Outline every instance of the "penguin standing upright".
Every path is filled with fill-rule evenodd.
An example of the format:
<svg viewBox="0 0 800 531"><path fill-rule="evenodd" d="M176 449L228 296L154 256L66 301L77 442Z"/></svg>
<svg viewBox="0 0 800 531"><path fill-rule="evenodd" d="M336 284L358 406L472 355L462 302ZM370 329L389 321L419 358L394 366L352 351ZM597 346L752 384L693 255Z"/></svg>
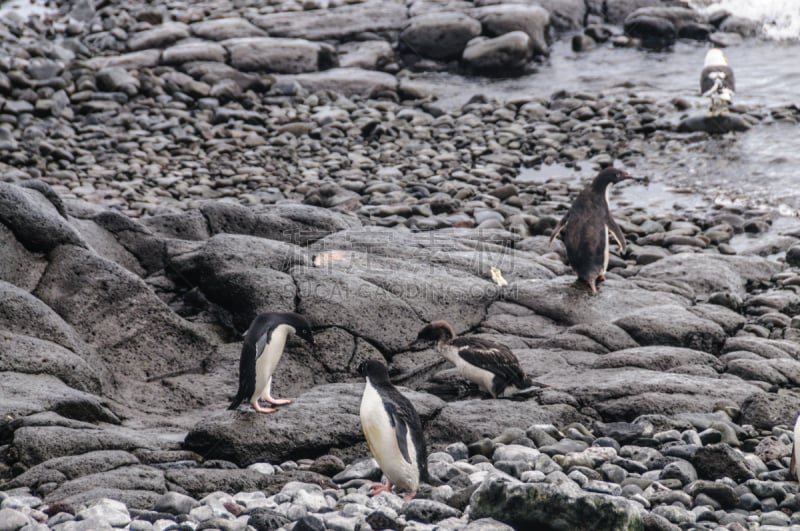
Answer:
<svg viewBox="0 0 800 531"><path fill-rule="evenodd" d="M735 81L734 74L728 63L727 59L720 48L711 48L706 55L700 81L702 95L710 98L710 109L708 115L713 117L725 114L732 103L732 99L735 92Z"/></svg>
<svg viewBox="0 0 800 531"><path fill-rule="evenodd" d="M790 461L789 472L790 476L793 476L796 480L800 482L800 416L798 416L794 426L794 437Z"/></svg>
<svg viewBox="0 0 800 531"><path fill-rule="evenodd" d="M360 407L360 418L364 434L370 450L388 481L388 484L374 484L371 489L373 495L383 492L390 492L393 485L407 492L406 502L414 497L421 481L428 481L427 460L427 451L422 426L417 412L412 403L391 384L386 366L381 362L374 360L366 360L359 368L366 381Z"/></svg>
<svg viewBox="0 0 800 531"><path fill-rule="evenodd" d="M228 408L230 410L236 409L240 403L246 400L253 406L254 410L260 413L271 413L277 411L273 408L264 408L259 405L259 398L273 405L289 404L289 400L272 398L271 393L272 376L282 356L288 336L293 333L313 345L314 341L310 324L306 318L296 313L263 313L256 317L246 333L240 358L238 392Z"/></svg>
<svg viewBox="0 0 800 531"><path fill-rule="evenodd" d="M608 189L610 185L633 177L624 171L614 168L606 168L600 172L586 188L579 193L567 213L557 224L550 238L551 243L565 227L566 233L563 239L566 247L569 262L579 278L588 284L593 295L597 293L596 282L604 281L609 259L609 232L613 235L623 254L626 249L625 239L621 230L611 215L608 204Z"/></svg>
<svg viewBox="0 0 800 531"><path fill-rule="evenodd" d="M420 331L417 338L418 341L435 341L437 352L454 364L461 375L466 379L475 383L485 392L491 394L493 398L503 395L509 389L523 389L533 385L521 369L518 359L507 346L479 338L462 337L457 339L454 329L445 321L433 321Z"/></svg>

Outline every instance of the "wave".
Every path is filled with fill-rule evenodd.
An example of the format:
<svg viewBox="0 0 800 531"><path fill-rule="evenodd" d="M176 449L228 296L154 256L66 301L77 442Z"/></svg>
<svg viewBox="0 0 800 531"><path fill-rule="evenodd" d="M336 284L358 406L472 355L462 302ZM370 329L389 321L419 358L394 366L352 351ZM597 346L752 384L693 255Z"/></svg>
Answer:
<svg viewBox="0 0 800 531"><path fill-rule="evenodd" d="M778 40L800 40L800 1L796 0L690 0L690 6L704 13L710 13L722 9L726 10L735 15L757 21L762 23L763 34L768 38Z"/></svg>

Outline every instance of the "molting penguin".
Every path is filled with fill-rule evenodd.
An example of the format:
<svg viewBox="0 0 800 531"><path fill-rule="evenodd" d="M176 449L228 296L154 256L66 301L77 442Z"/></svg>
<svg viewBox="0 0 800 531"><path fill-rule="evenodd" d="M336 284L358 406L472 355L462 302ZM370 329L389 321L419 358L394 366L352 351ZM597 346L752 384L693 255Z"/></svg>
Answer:
<svg viewBox="0 0 800 531"><path fill-rule="evenodd" d="M550 238L551 243L565 227L566 233L563 239L566 247L569 262L578 277L589 285L593 294L597 293L596 281L604 281L609 259L609 232L613 235L623 253L627 250L624 235L610 213L607 199L608 187L625 179L632 178L627 172L614 168L606 168L595 177L591 184L581 191L572 204L567 214L558 222Z"/></svg>
<svg viewBox="0 0 800 531"><path fill-rule="evenodd" d="M735 80L733 72L729 66L727 59L720 48L713 48L707 51L700 81L702 95L711 98L709 116L718 116L726 113L732 102L732 98L735 92Z"/></svg>
<svg viewBox="0 0 800 531"><path fill-rule="evenodd" d="M464 378L477 384L481 390L496 398L503 395L507 390L528 388L532 385L530 379L525 376L516 357L507 346L483 339L465 337L457 338L454 330L450 324L445 321L433 321L420 331L417 338L418 341L436 341L436 351L453 364Z"/></svg>
<svg viewBox="0 0 800 531"><path fill-rule="evenodd" d="M375 360L366 360L358 369L367 378L360 407L360 418L364 434L370 450L388 481L386 485L376 484L371 487L373 495L383 492L390 492L393 485L407 492L406 502L414 497L421 481L428 481L427 460L427 451L422 426L417 412L411 402L390 383L386 365Z"/></svg>
<svg viewBox="0 0 800 531"><path fill-rule="evenodd" d="M276 409L260 407L259 398L273 405L289 404L289 400L272 398L271 393L272 376L282 356L288 336L293 333L313 345L314 341L310 325L306 318L296 313L264 313L256 317L246 333L240 359L238 393L227 409L235 410L241 402L248 400L255 410L260 413L273 413Z"/></svg>

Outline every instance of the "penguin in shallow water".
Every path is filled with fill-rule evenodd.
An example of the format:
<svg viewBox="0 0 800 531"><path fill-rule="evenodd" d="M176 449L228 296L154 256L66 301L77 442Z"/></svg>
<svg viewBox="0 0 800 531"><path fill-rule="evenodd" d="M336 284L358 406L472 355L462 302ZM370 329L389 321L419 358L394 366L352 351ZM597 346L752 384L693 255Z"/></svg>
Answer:
<svg viewBox="0 0 800 531"><path fill-rule="evenodd" d="M727 59L720 48L711 48L706 55L700 81L702 95L710 98L710 109L708 115L713 117L725 114L732 103L732 99L735 92L735 81L734 74L728 63Z"/></svg>
<svg viewBox="0 0 800 531"><path fill-rule="evenodd" d="M566 229L564 240L569 262L579 279L587 283L593 295L597 293L596 282L604 281L609 259L609 232L613 235L623 254L626 249L625 238L620 228L611 216L608 204L608 191L610 185L633 177L624 171L614 168L605 168L593 180L575 199L566 215L557 224L550 238L551 243L562 230Z"/></svg>
<svg viewBox="0 0 800 531"><path fill-rule="evenodd" d="M360 406L360 418L363 431L370 450L388 481L387 484L376 484L370 487L373 495L383 492L391 492L392 485L407 492L406 501L411 500L415 495L421 481L428 481L427 452L422 426L417 412L412 403L391 384L386 366L381 362L374 360L367 360L360 365L359 370L367 378Z"/></svg>
<svg viewBox="0 0 800 531"><path fill-rule="evenodd" d="M280 405L289 404L289 400L272 398L271 387L273 374L282 356L288 336L292 333L314 345L314 341L310 324L306 318L296 313L263 313L256 317L246 333L240 358L238 393L227 409L234 410L244 401L248 401L258 413L271 413L277 411L273 408L264 408L260 406L259 399L263 399L272 405Z"/></svg>
<svg viewBox="0 0 800 531"><path fill-rule="evenodd" d="M483 339L472 337L457 338L454 330L450 324L445 321L434 321L422 328L417 337L417 341L436 341L436 351L453 364L464 378L478 385L481 390L492 395L493 398L504 395L506 391L523 389L532 386L531 380L524 374L517 358L507 346Z"/></svg>

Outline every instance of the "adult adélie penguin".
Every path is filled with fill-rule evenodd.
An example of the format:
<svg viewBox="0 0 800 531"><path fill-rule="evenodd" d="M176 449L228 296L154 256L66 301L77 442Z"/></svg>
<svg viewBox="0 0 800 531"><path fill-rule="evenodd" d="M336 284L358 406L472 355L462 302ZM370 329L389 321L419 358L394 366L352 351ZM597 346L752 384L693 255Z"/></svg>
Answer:
<svg viewBox="0 0 800 531"><path fill-rule="evenodd" d="M794 477L796 481L800 482L800 416L798 416L794 426L794 437L790 460L789 475Z"/></svg>
<svg viewBox="0 0 800 531"><path fill-rule="evenodd" d="M393 486L408 493L404 501L410 501L415 495L421 481L428 481L427 452L423 429L417 412L412 403L390 382L386 365L376 360L368 360L359 365L360 372L367 378L360 406L360 418L363 431L370 450L387 479L387 484L375 484L370 488L373 496L381 492L390 492Z"/></svg>
<svg viewBox="0 0 800 531"><path fill-rule="evenodd" d="M734 74L722 50L718 48L711 48L706 54L700 80L702 95L710 99L709 117L719 116L727 113L732 101L735 90L735 79Z"/></svg>
<svg viewBox="0 0 800 531"><path fill-rule="evenodd" d="M240 358L238 393L227 409L234 410L244 401L249 401L255 411L261 413L272 413L277 411L273 408L264 408L259 404L259 400L264 400L272 405L282 405L290 403L289 400L272 398L271 391L273 374L282 356L289 334L295 334L313 345L314 339L309 321L301 315L290 312L286 313L262 313L254 319L245 335Z"/></svg>
<svg viewBox="0 0 800 531"><path fill-rule="evenodd" d="M606 168L599 172L590 184L576 197L567 213L557 224L550 238L551 243L562 230L566 231L563 240L565 244L569 262L579 279L588 284L593 295L597 293L597 282L604 281L609 259L609 233L613 236L623 253L626 249L624 234L611 215L608 203L608 191L610 186L623 180L633 178L629 173L616 168Z"/></svg>

